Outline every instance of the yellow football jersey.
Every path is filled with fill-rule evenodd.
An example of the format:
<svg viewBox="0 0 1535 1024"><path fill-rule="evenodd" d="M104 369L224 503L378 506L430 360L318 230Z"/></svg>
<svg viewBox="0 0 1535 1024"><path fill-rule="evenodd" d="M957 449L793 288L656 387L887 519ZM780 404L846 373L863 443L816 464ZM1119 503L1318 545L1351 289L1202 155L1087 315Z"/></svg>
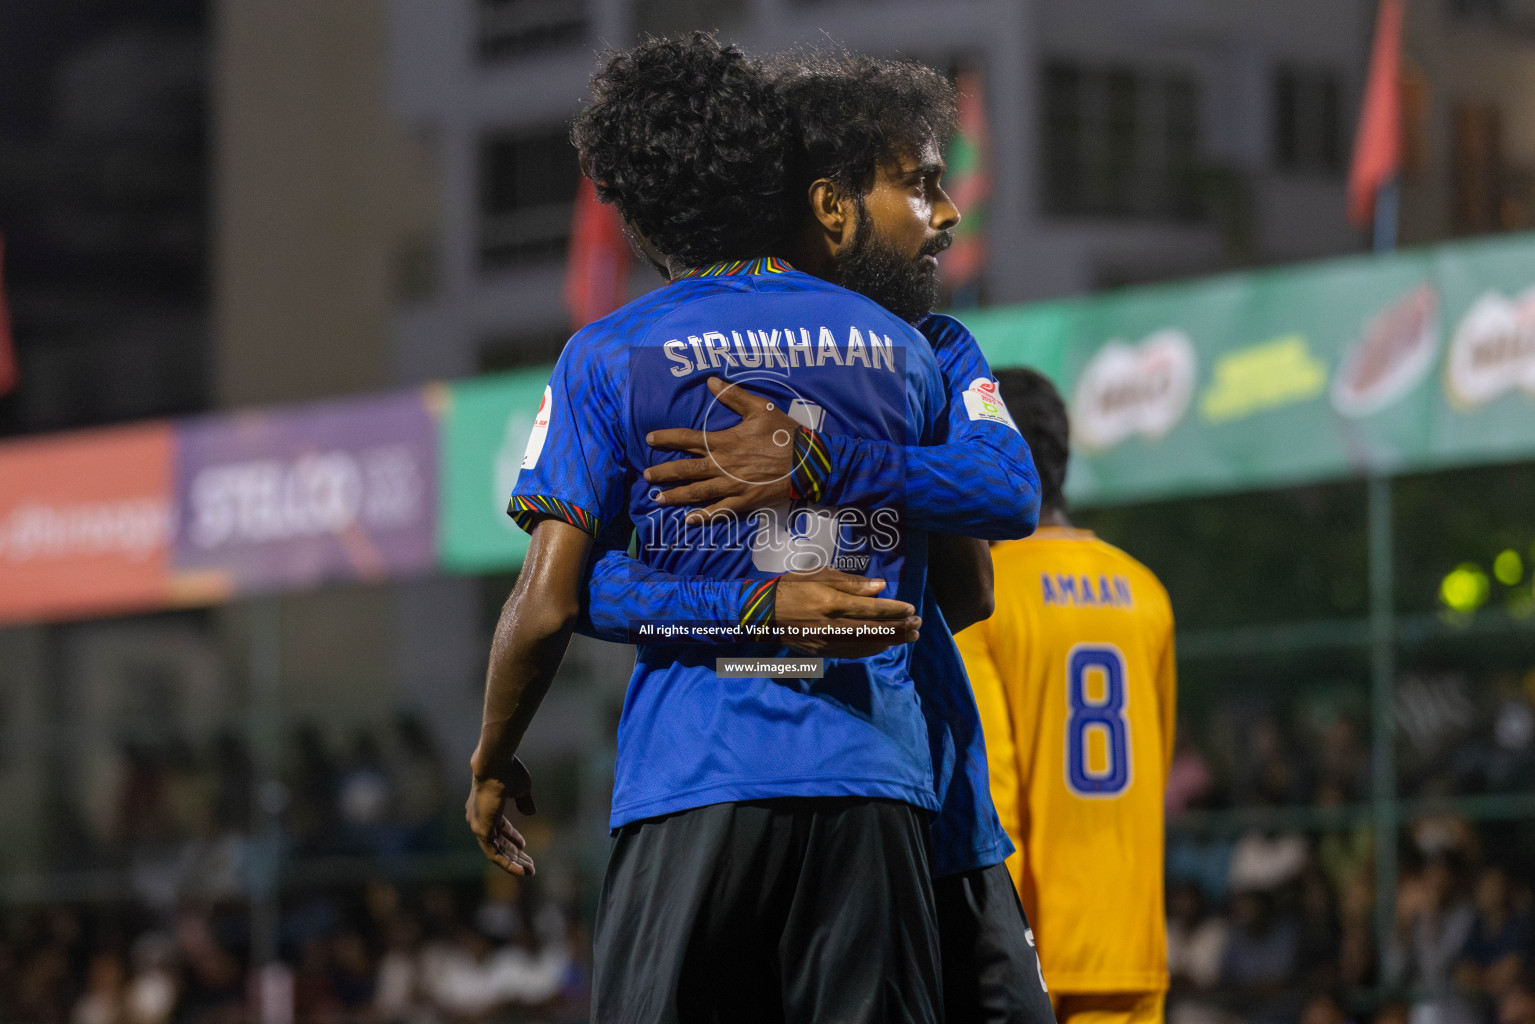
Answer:
<svg viewBox="0 0 1535 1024"><path fill-rule="evenodd" d="M1176 694L1172 611L1165 590L1149 569L1087 531L1046 527L1030 538L992 546L997 611L956 638L976 696L984 730L994 803L1018 851L1007 862L1033 928L1046 981L1053 992L1128 992L1161 990L1167 986L1164 892L1164 788L1172 753Z"/></svg>

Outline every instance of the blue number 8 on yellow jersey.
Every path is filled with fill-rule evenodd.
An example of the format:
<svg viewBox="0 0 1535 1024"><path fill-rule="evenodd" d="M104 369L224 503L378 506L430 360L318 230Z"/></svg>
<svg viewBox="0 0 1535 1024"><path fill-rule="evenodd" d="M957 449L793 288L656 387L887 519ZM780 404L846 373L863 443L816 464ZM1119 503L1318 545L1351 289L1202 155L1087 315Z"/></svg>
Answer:
<svg viewBox="0 0 1535 1024"><path fill-rule="evenodd" d="M1081 797L1113 797L1122 794L1131 782L1130 733L1126 715L1125 660L1119 649L1112 644L1077 644L1068 654L1066 668L1069 713L1067 727L1067 785L1072 792ZM1101 672L1103 698L1096 700L1089 698L1090 675ZM1101 736L1107 754L1101 759L1090 759L1091 739ZM1107 761L1107 767L1096 770L1090 761Z"/></svg>

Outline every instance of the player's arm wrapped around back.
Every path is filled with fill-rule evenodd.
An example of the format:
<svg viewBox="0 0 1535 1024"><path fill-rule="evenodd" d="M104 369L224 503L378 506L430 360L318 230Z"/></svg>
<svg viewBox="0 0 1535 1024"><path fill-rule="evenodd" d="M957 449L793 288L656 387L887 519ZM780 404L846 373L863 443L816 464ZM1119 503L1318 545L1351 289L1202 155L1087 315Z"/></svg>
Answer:
<svg viewBox="0 0 1535 1024"><path fill-rule="evenodd" d="M833 466L822 501L828 505L883 505L893 497L904 502L904 521L915 528L992 540L1014 539L1031 535L1038 523L1040 486L1027 445L1016 432L1005 428L938 445L906 446L847 436L823 435Z"/></svg>
<svg viewBox="0 0 1535 1024"><path fill-rule="evenodd" d="M584 635L620 643L695 642L714 644L764 641L783 644L802 653L846 657L866 657L899 643L915 642L921 622L914 608L905 602L876 597L886 586L885 581L855 576L825 567L810 573L727 581L670 574L651 567L609 544L598 549L583 591L582 605L575 629ZM779 628L788 623L800 632L785 636Z"/></svg>
<svg viewBox="0 0 1535 1024"><path fill-rule="evenodd" d="M606 545L598 545L575 630L586 636L621 643L632 643L650 638L639 632L642 625L654 627L664 623L737 624L741 620L743 595L750 585L741 581L719 581L675 575L651 568L622 550Z"/></svg>
<svg viewBox="0 0 1535 1024"><path fill-rule="evenodd" d="M919 326L934 348L948 402L931 445L907 446L848 436L822 435L828 468L821 486L824 505L877 504L894 496L905 503L905 522L919 529L991 540L1014 539L1030 535L1038 525L1040 485L1032 455L1001 399L989 367L973 336L952 317L933 315Z"/></svg>

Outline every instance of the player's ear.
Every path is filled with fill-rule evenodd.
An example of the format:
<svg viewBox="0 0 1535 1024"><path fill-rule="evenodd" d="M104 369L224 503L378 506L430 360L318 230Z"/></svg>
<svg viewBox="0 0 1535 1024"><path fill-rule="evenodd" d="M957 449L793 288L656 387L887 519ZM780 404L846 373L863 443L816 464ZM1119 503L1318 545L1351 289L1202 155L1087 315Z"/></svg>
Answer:
<svg viewBox="0 0 1535 1024"><path fill-rule="evenodd" d="M808 195L813 216L835 243L840 243L845 235L850 233L852 228L852 205L848 196L830 179L821 178L814 181L809 187Z"/></svg>

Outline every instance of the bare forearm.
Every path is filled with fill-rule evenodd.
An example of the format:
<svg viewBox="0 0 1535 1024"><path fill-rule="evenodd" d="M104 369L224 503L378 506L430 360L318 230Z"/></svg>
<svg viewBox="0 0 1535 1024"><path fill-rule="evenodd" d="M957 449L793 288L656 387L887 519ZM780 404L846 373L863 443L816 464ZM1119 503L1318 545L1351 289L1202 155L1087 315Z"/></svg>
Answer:
<svg viewBox="0 0 1535 1024"><path fill-rule="evenodd" d="M989 544L983 540L950 534L932 534L930 540L929 569L929 586L951 631L957 634L975 623L989 618L994 608L993 573Z"/></svg>
<svg viewBox="0 0 1535 1024"><path fill-rule="evenodd" d="M492 645L487 680L480 741L470 766L476 776L493 775L514 756L563 659L576 620L573 614L559 622L546 613L540 617L549 621L530 623L528 614L519 615L515 593L503 610Z"/></svg>
<svg viewBox="0 0 1535 1024"><path fill-rule="evenodd" d="M538 524L521 575L498 620L490 655L480 740L470 765L476 777L493 776L511 761L551 683L565 652L579 613L578 593L591 538L562 523L553 521Z"/></svg>

